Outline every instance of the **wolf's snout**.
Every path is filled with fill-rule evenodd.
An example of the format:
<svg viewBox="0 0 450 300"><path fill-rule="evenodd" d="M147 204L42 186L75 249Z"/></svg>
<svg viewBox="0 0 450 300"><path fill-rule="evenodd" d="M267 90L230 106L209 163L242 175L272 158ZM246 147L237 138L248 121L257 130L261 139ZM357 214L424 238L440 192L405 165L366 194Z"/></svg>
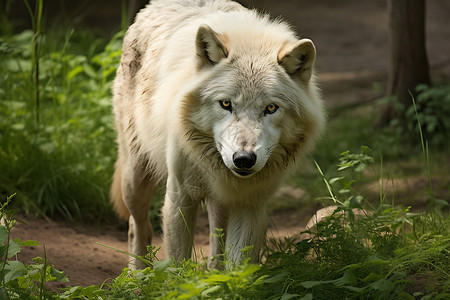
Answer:
<svg viewBox="0 0 450 300"><path fill-rule="evenodd" d="M249 152L241 150L242 151L235 152L233 155L233 162L236 167L240 169L249 169L253 167L255 165L257 158L256 154L253 152Z"/></svg>

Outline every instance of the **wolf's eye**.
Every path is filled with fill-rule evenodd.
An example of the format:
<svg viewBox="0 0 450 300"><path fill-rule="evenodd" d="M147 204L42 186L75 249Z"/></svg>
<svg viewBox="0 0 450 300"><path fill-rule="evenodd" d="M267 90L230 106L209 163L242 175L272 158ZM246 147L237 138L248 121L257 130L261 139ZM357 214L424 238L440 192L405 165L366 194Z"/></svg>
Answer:
<svg viewBox="0 0 450 300"><path fill-rule="evenodd" d="M223 109L227 110L231 112L232 110L232 106L231 101L227 100L220 100L219 103Z"/></svg>
<svg viewBox="0 0 450 300"><path fill-rule="evenodd" d="M278 109L280 107L275 104L270 104L265 108L264 113L264 115L271 114L275 113Z"/></svg>

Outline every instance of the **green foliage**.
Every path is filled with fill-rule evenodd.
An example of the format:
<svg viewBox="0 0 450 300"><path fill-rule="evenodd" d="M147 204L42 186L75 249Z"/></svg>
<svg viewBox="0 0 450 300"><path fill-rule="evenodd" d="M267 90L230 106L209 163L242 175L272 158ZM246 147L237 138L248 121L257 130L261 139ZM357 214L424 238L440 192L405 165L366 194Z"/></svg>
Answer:
<svg viewBox="0 0 450 300"><path fill-rule="evenodd" d="M340 171L350 173L329 180L323 177L327 189L331 198L338 204L333 213L324 220L301 234L306 238L298 242L289 241L283 244L278 244L275 251L269 254L266 262L262 269L265 273L280 279L275 287L269 287L260 298L272 298L294 297L304 299L414 299L419 296L425 299L443 299L450 296L449 281L450 267L448 263L450 252L450 217L442 214L438 219L434 213L412 213L409 208L398 208L382 203L372 208L372 204L365 202L363 196L352 188L355 172L363 172L374 160L368 155L371 150L363 146L360 154L353 154L347 151L342 153L338 167ZM370 208L363 209L364 202ZM323 174L319 167L319 173Z"/></svg>
<svg viewBox="0 0 450 300"><path fill-rule="evenodd" d="M425 140L429 141L430 144L441 146L448 144L448 132L450 132L450 121L448 117L450 114L450 85L436 86L419 85L416 89L418 94L415 100L416 108L412 105L406 109L405 115L409 124L406 130L417 134L416 128L418 120L420 121ZM415 129L412 124L416 124Z"/></svg>
<svg viewBox="0 0 450 300"><path fill-rule="evenodd" d="M341 153L338 166L338 171L351 170L351 176L347 177L343 176L338 176L328 180L317 162L315 162L317 168L327 189L329 196L321 199L331 199L334 203L348 207L360 207L364 198L364 197L353 188L353 184L355 183L355 173L362 173L368 166L374 162L373 158L369 155L372 150L366 146L361 146L361 153L352 153L348 151Z"/></svg>
<svg viewBox="0 0 450 300"><path fill-rule="evenodd" d="M33 246L37 246L40 244L35 241L21 241L20 239L10 240L10 232L16 221L12 218L13 212L6 209L14 196L8 196L5 203L0 206L0 218L3 222L0 225L0 283L0 299L43 299L52 298L53 293L49 292L45 287L45 283L51 281L68 282L68 279L63 272L57 270L47 262L46 258L35 258L32 264L26 265L16 259L17 254L21 251L22 247Z"/></svg>
<svg viewBox="0 0 450 300"><path fill-rule="evenodd" d="M389 100L395 109L404 119L396 119L392 120L387 130L393 142L403 141L416 143L418 134L419 122L421 123L421 129L425 139L432 145L436 147L448 146L448 132L450 132L450 121L448 117L450 114L450 85L432 86L422 84L416 87L417 96L414 100L415 104L411 101L410 105L406 106L393 98Z"/></svg>
<svg viewBox="0 0 450 300"><path fill-rule="evenodd" d="M275 243L275 247L267 247L265 262L261 265L248 264L248 260L236 265L228 265L227 270L207 269L205 260L195 262L191 260L175 263L169 260L156 261L157 248L149 247L149 254L141 258L149 267L143 270L133 271L126 268L112 283L101 286L70 287L59 293L45 290L45 282L54 280L66 281L64 274L56 270L44 260L38 259L29 267L11 259L19 252L22 246L35 245L34 242L9 241L9 231L15 222L7 221L0 231L0 237L4 242L1 254L4 259L1 273L3 285L0 291L6 299L17 299L23 297L30 299L42 299L43 295L49 299L206 299L442 299L450 296L450 264L450 219L448 214L412 213L409 208L396 208L383 202L376 206L368 204L364 197L351 188L356 176L362 176L373 163L369 148L363 146L360 153L343 152L337 165L341 176L328 180L324 175L323 180L337 204L331 214L311 228L301 233L302 240L287 240ZM225 252L224 259L225 266L227 256Z"/></svg>
<svg viewBox="0 0 450 300"><path fill-rule="evenodd" d="M35 121L36 107L34 100L34 70L32 45L33 35L32 31L25 31L20 34L0 39L0 162L0 191L5 194L17 191L17 205L23 208L27 213L55 215L62 215L69 219L84 217L90 219L97 219L110 213L108 201L108 190L115 154L113 123L111 112L111 85L121 53L122 32L113 37L101 52L95 51L90 54L78 54L71 47L72 31L67 33L63 45L54 45L49 35L42 36L39 75L40 95L39 122ZM82 213L81 207L90 207Z"/></svg>
<svg viewBox="0 0 450 300"><path fill-rule="evenodd" d="M153 267L137 271L131 271L128 269L124 269L123 273L114 281L109 294L111 298L132 299L147 299L152 298L175 299L245 299L258 292L258 288L262 287L264 283L265 275L257 275L256 273L260 268L256 265L244 263L235 269L221 272L214 269L205 269L204 263L197 263L190 261L186 261L176 265L171 264L170 261L154 262Z"/></svg>
<svg viewBox="0 0 450 300"><path fill-rule="evenodd" d="M348 150L342 153L339 159L340 163L338 165L338 171L347 170L345 169L353 168L355 172L363 172L366 168L368 164L373 164L374 160L370 155L371 149L366 146L361 146L361 153L357 154L352 154Z"/></svg>

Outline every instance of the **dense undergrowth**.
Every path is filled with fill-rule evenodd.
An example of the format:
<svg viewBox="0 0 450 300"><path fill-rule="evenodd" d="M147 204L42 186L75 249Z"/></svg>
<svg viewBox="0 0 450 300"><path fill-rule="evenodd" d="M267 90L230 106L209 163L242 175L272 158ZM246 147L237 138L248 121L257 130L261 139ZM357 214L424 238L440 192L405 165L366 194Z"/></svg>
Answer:
<svg viewBox="0 0 450 300"><path fill-rule="evenodd" d="M36 104L36 85L32 49L33 31L25 31L17 35L0 38L0 99L0 135L1 139L0 158L0 191L3 196L16 192L18 205L28 214L61 215L69 219L100 219L105 215L112 215L108 205L108 188L115 150L111 105L111 84L121 53L121 33L117 34L105 47L103 41L94 39L94 43L86 46L84 53L78 53L79 48L73 44L84 39L84 35L78 36L72 31L66 33L63 42L51 40L51 36L43 36L40 41L42 45L39 56L39 108ZM81 211L82 206L91 209Z"/></svg>
<svg viewBox="0 0 450 300"><path fill-rule="evenodd" d="M67 277L48 262L44 254L28 266L16 260L22 247L38 245L37 241L11 240L9 233L15 222L12 210L32 215L60 216L72 220L93 220L100 222L114 217L108 201L108 189L116 153L111 108L111 83L120 58L122 31L107 42L91 33L72 30L41 33L37 21L36 28L16 34L5 33L0 36L0 196L7 201L1 206L0 247L0 299L149 299L158 297L170 299L417 299L448 299L450 295L450 227L447 198L441 199L440 189L448 190L448 173L442 167L447 161L450 101L449 87L418 87L422 92L416 99L416 107L397 107L405 112L408 122L401 124L395 119L388 128L377 130L371 127L372 117L350 111L347 116L330 120L330 129L314 154L318 167L306 167L302 175L297 176L289 183L303 187L311 199L319 197L320 203L337 205L336 211L328 218L302 234L303 239L268 241L263 265L244 263L226 271L207 269L203 260L178 263L154 260L154 248L146 259L150 267L141 271L124 270L120 276L104 286L72 287L58 293L44 288L47 281L68 281ZM425 200L420 203L414 198L398 199L384 189L393 176L385 170L398 168L399 161L408 166L397 171L429 178L429 183L420 193ZM377 194L362 188L369 182L378 182ZM358 153L361 144L371 145L376 150L376 157L366 146ZM427 208L420 212L413 206L424 203ZM431 178L433 173L446 179L437 182ZM156 220L158 201L151 217ZM418 138L418 126L422 129L422 142ZM336 168L336 156L343 152ZM362 213L352 209L365 209Z"/></svg>
<svg viewBox="0 0 450 300"><path fill-rule="evenodd" d="M59 293L45 289L46 281L68 281L65 275L48 264L45 257L35 259L33 264L25 265L15 259L21 247L37 245L36 241L9 240L9 232L15 221L6 207L12 197L0 208L3 224L0 228L0 237L3 242L0 251L0 255L3 259L0 271L1 286L0 293L4 299L175 299L449 299L450 291L450 218L444 211L447 202L434 198L431 193L429 199L432 210L422 213L412 213L409 207L397 208L384 202L383 190L380 191L380 202L376 205L366 203L364 195L351 190L356 173L362 173L373 161L366 146L360 153L343 152L338 166L342 176L330 179L323 177L325 188L336 205L330 216L300 234L300 238L267 241L264 253L264 263L260 265L250 264L246 261L225 271L206 268L206 260L177 262L155 260L157 249L149 248L149 254L142 258L150 267L139 271L132 271L125 268L122 273L110 283L102 286L70 287ZM228 259L225 253L224 261L226 265Z"/></svg>

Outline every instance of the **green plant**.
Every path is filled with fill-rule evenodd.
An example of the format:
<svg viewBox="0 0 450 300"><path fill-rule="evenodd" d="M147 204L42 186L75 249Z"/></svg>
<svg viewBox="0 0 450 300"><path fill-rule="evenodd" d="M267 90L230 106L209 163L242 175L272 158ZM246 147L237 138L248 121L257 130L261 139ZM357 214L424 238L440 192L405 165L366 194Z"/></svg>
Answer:
<svg viewBox="0 0 450 300"><path fill-rule="evenodd" d="M372 150L366 146L362 146L360 154L354 154L348 151L341 153L338 166L338 171L351 170L352 172L350 177L342 176L335 177L329 180L328 180L317 162L315 162L316 167L326 186L329 196L323 198L330 199L335 203L347 207L361 207L364 197L353 188L355 181L354 177L355 173L362 173L366 168L366 167L374 162L373 158L369 155Z"/></svg>
<svg viewBox="0 0 450 300"><path fill-rule="evenodd" d="M392 120L386 134L390 135L394 134L395 139L409 142L413 142L417 140L419 121L424 138L432 145L438 147L444 147L448 145L448 133L450 129L450 120L447 118L450 113L450 85L430 86L423 84L416 86L417 95L410 105L406 106L400 103L394 98L388 99L401 116L403 116L404 120L396 119Z"/></svg>
<svg viewBox="0 0 450 300"><path fill-rule="evenodd" d="M420 125L423 131L425 140L429 141L432 145L443 146L448 143L448 133L450 130L450 120L447 118L450 113L450 85L434 86L420 85L415 88L418 94L415 100L415 106L410 106L406 111L406 116L411 123L420 120ZM411 132L414 128L410 128Z"/></svg>
<svg viewBox="0 0 450 300"><path fill-rule="evenodd" d="M6 209L15 195L7 197L7 201L0 206L0 218L3 222L0 225L0 256L1 260L0 273L0 299L44 299L51 298L53 293L48 291L45 287L45 283L50 281L69 282L64 273L55 269L46 259L44 254L44 258L37 258L33 259L33 263L29 265L25 265L15 258L24 246L37 246L40 244L36 241L21 241L20 239L10 240L10 232L16 222L13 216L13 212Z"/></svg>
<svg viewBox="0 0 450 300"><path fill-rule="evenodd" d="M276 249L269 253L267 261L263 267L263 272L274 276L277 287L269 286L264 297L273 297L275 290L278 298L291 297L306 299L358 299L362 298L379 299L393 299L417 297L443 299L450 296L448 276L450 272L450 267L447 263L450 253L450 217L442 214L440 219L434 218L432 213L412 213L409 208L397 208L384 202L374 205L367 202L362 195L353 188L355 173L361 174L373 161L370 155L370 149L362 147L361 152L354 154L347 151L341 154L338 170L347 174L328 180L316 163L330 197L337 205L334 211L325 219L302 233L307 238L298 242L290 241L278 243ZM421 281L425 276L427 280Z"/></svg>
<svg viewBox="0 0 450 300"><path fill-rule="evenodd" d="M40 119L40 73L39 69L40 63L40 51L39 47L41 42L41 37L43 29L43 0L36 1L34 11L32 8L28 0L24 0L32 21L33 32L32 55L32 64L33 68L31 76L31 82L33 82L33 86L35 105L35 112L36 122L39 123Z"/></svg>
<svg viewBox="0 0 450 300"><path fill-rule="evenodd" d="M51 280L65 280L64 275L49 265L46 260L38 259L30 267L17 262L17 268L3 267L2 274L15 278L6 282L0 291L12 299L23 297L31 299L97 299L101 298L118 299L144 299L153 298L176 299L296 299L444 299L450 296L450 267L447 262L450 258L450 217L443 213L439 219L429 212L412 213L410 208L401 208L382 202L377 205L367 203L362 193L357 192L353 186L373 161L368 148L363 146L360 153L342 152L337 168L341 176L332 179L322 178L330 195L337 205L331 214L313 227L301 233L303 240L287 239L267 248L265 262L259 266L247 262L231 266L223 271L206 268L206 262L203 258L196 262L191 260L175 263L170 260L156 261L156 248L149 248L149 254L141 258L150 266L144 270L132 271L125 268L121 274L109 284L100 286L70 287L58 294L45 289L45 282ZM11 249L17 249L21 242L17 240L13 243L8 242L3 245L12 245ZM4 266L11 266L8 254L3 261ZM3 253L16 253L19 251L2 249ZM362 197L360 201L354 201L358 197Z"/></svg>
<svg viewBox="0 0 450 300"><path fill-rule="evenodd" d="M42 34L40 49L39 85L41 91L39 115L39 123L34 122L35 108L33 87L37 83L30 75L35 68L32 51L33 32L25 30L22 34L1 38L0 87L0 141L0 169L7 171L0 174L0 190L2 194L17 191L18 199L16 204L24 209L26 213L53 215L58 214L70 219L79 218L94 219L98 220L105 216L111 215L108 198L108 191L115 153L114 136L112 124L110 97L111 82L120 57L122 33L116 34L101 52L95 51L89 56L75 53L72 49L73 30L67 33L62 47L53 43L49 36ZM81 211L82 206L90 208Z"/></svg>

